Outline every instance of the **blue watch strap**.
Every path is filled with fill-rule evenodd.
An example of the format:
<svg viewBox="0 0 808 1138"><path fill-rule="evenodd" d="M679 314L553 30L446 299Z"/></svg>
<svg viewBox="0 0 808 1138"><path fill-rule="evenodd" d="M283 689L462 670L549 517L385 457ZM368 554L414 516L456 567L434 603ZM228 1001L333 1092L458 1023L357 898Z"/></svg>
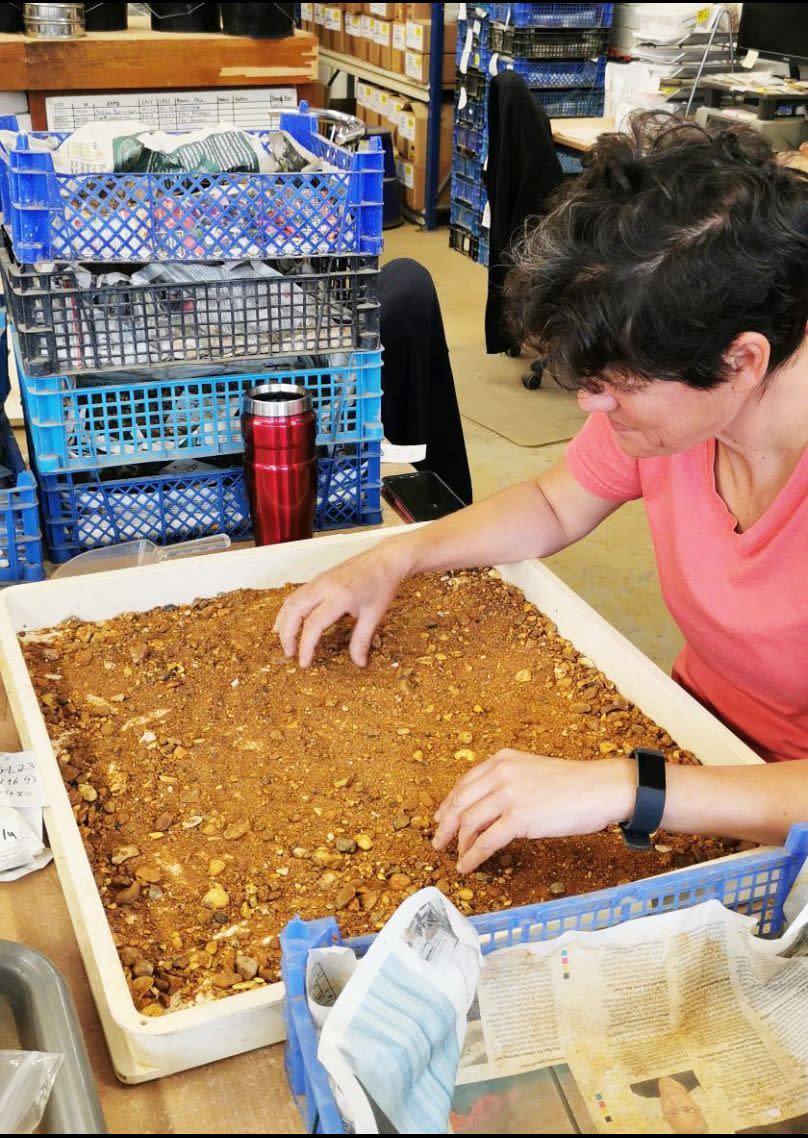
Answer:
<svg viewBox="0 0 808 1138"><path fill-rule="evenodd" d="M631 757L637 761L637 789L634 810L630 820L620 823L625 843L629 848L640 850L650 850L652 846L651 835L658 829L664 813L666 790L666 764L664 754L657 750L639 747L631 751Z"/></svg>

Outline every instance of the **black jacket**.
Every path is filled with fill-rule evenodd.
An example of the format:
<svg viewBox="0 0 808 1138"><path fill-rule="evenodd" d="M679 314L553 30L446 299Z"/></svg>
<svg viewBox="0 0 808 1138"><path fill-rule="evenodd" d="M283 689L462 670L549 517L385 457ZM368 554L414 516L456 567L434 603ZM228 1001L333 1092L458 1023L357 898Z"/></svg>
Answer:
<svg viewBox="0 0 808 1138"><path fill-rule="evenodd" d="M527 218L544 213L547 195L563 181L564 175L553 143L549 118L544 110L537 102L521 75L509 70L496 75L490 83L488 100L489 140L488 161L485 179L491 213L488 291L485 319L486 349L489 354L518 349L510 337L504 324L502 291L508 267L506 256L513 238L521 233Z"/></svg>

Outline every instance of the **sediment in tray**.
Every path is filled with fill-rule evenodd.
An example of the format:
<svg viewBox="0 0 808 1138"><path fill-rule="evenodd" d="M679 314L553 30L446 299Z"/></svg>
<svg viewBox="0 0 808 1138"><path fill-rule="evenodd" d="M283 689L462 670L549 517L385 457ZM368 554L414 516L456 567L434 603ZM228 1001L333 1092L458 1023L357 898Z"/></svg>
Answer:
<svg viewBox="0 0 808 1138"><path fill-rule="evenodd" d="M454 850L439 854L431 846L434 809L463 773L502 747L593 761L643 745L661 748L672 763L697 761L616 691L613 683L557 633L555 626L494 570L414 577L404 583L376 636L368 668L355 668L347 653L351 623L342 621L323 637L313 667L304 671L283 656L271 626L290 589L246 590L93 623L71 621L20 639L135 1005L149 1016L279 979L279 933L290 918L335 914L346 937L378 930L406 894L433 883L469 915L607 887L730 853L735 843L659 833L651 854L628 851L616 827L587 837L515 842L471 876L457 875Z"/></svg>

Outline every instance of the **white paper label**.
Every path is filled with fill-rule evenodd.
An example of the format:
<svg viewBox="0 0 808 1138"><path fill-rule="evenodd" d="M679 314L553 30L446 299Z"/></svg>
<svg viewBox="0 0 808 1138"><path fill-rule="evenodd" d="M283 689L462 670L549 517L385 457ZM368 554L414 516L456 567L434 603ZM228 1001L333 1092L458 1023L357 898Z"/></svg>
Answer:
<svg viewBox="0 0 808 1138"><path fill-rule="evenodd" d="M463 110L468 102L468 96L466 86L461 86L458 101L458 110Z"/></svg>
<svg viewBox="0 0 808 1138"><path fill-rule="evenodd" d="M325 19L325 25L328 30L333 30L337 31L341 30L341 18L342 14L340 9L332 7L326 8Z"/></svg>
<svg viewBox="0 0 808 1138"><path fill-rule="evenodd" d="M463 3L458 5L458 21L463 21L467 20L467 5Z"/></svg>
<svg viewBox="0 0 808 1138"><path fill-rule="evenodd" d="M381 445L381 462L395 464L412 464L426 460L426 444L418 445L393 444L384 438Z"/></svg>
<svg viewBox="0 0 808 1138"><path fill-rule="evenodd" d="M741 62L741 66L748 69L754 67L758 60L759 56L759 51L756 49L749 49Z"/></svg>
<svg viewBox="0 0 808 1138"><path fill-rule="evenodd" d="M402 23L394 23L392 26L392 44L394 49L403 51L406 47L406 25Z"/></svg>
<svg viewBox="0 0 808 1138"><path fill-rule="evenodd" d="M494 52L492 55L489 64L488 71L491 76L496 76L498 73L498 53Z"/></svg>
<svg viewBox="0 0 808 1138"><path fill-rule="evenodd" d="M467 29L466 39L460 59L459 69L462 74L468 73L468 67L472 49L473 35L471 27Z"/></svg>
<svg viewBox="0 0 808 1138"><path fill-rule="evenodd" d="M491 216L490 203L486 200L482 218L482 226L487 229L490 229Z"/></svg>
<svg viewBox="0 0 808 1138"><path fill-rule="evenodd" d="M311 22L314 16L314 5L311 3L301 3L300 9L301 11L301 19Z"/></svg>
<svg viewBox="0 0 808 1138"><path fill-rule="evenodd" d="M30 862L43 848L43 843L17 810L7 806L0 806L0 871L12 869Z"/></svg>
<svg viewBox="0 0 808 1138"><path fill-rule="evenodd" d="M424 49L424 25L416 22L408 21L406 25L406 46L410 49L422 52Z"/></svg>
<svg viewBox="0 0 808 1138"><path fill-rule="evenodd" d="M472 26L474 35L479 36L481 29L481 24L479 19L475 19L475 20Z"/></svg>
<svg viewBox="0 0 808 1138"><path fill-rule="evenodd" d="M38 808L44 806L47 802L44 786L32 752L22 752L14 754L0 752L0 806L10 806L16 808Z"/></svg>

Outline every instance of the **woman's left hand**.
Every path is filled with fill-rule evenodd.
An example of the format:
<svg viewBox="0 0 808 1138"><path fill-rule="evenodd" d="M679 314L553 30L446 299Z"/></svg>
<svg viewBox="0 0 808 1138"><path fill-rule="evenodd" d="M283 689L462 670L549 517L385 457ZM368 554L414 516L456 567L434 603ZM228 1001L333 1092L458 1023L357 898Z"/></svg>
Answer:
<svg viewBox="0 0 808 1138"><path fill-rule="evenodd" d="M432 845L443 850L457 833L459 873L469 873L516 837L543 838L596 832L611 824L629 818L633 809L636 785L635 765L627 758L592 761L574 761L547 757L510 749L503 749L464 775L436 811L438 826Z"/></svg>

